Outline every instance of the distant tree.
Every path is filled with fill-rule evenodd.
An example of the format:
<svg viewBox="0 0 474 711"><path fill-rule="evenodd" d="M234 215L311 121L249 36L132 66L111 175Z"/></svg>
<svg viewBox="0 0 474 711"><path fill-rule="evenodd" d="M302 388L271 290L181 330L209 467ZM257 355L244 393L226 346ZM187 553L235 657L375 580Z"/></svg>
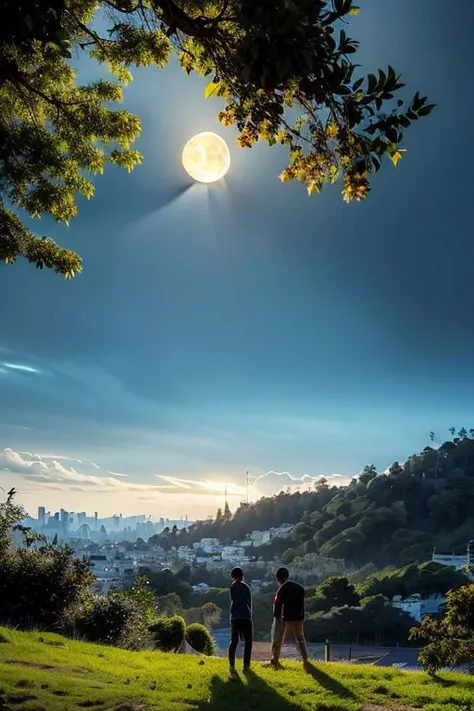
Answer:
<svg viewBox="0 0 474 711"><path fill-rule="evenodd" d="M408 614L392 607L382 596L377 596L366 601L358 607L348 607L334 608L329 612L323 612L309 615L306 624L307 636L310 641L319 642L325 639L338 643L374 644L393 645L407 642L412 621Z"/></svg>
<svg viewBox="0 0 474 711"><path fill-rule="evenodd" d="M5 500L0 502L0 554L6 550L10 546L11 540L11 535L13 531L20 523L24 518L26 514L22 506L15 504L14 500L16 493L15 489L13 487L7 494Z"/></svg>
<svg viewBox="0 0 474 711"><path fill-rule="evenodd" d="M214 602L208 602L203 605L201 609L202 619L202 623L206 628L210 629L218 626L221 620L222 611Z"/></svg>
<svg viewBox="0 0 474 711"><path fill-rule="evenodd" d="M76 195L90 199L95 192L91 176L102 173L107 162L132 170L142 159L132 145L140 132L139 118L116 108L131 77L130 67L152 65L162 68L175 52L185 72L211 77L204 96L218 95L225 103L218 117L225 126L237 125L240 146L249 147L260 139L289 147L290 163L280 179L304 181L309 194L320 191L324 185L342 180L342 195L347 202L363 200L370 190L369 179L387 156L396 166L403 154L403 131L418 119L429 114L434 106L418 93L407 103L397 98L404 84L393 67L363 77L352 58L359 44L346 34L347 19L360 12L351 0L295 0L287 2L244 0L137 0L3 0L0 39L0 175L4 202L0 202L0 258L12 263L21 255L39 268L48 267L70 278L83 269L81 259L74 253L32 233L17 212L36 218L46 214L67 225L77 212ZM106 65L115 79L101 78L86 85L78 85L77 72L69 61L73 51Z"/></svg>
<svg viewBox="0 0 474 711"><path fill-rule="evenodd" d="M175 593L169 593L165 595L157 597L156 604L156 609L159 616L166 617L171 617L177 615L181 615L183 607L180 597Z"/></svg>
<svg viewBox="0 0 474 711"><path fill-rule="evenodd" d="M360 475L359 474L359 479L362 483L367 484L373 479L377 476L377 471L375 465L371 464L372 465L366 465Z"/></svg>
<svg viewBox="0 0 474 711"><path fill-rule="evenodd" d="M189 601L189 597L191 593L192 589L191 585L187 582L183 580L175 573L169 569L164 569L160 571L153 571L148 574L151 586L158 596L164 596L175 592L179 597L183 605L187 605Z"/></svg>
<svg viewBox="0 0 474 711"><path fill-rule="evenodd" d="M294 560L296 553L295 549L293 548L288 548L288 549L284 551L280 558L280 562L284 565L289 565Z"/></svg>
<svg viewBox="0 0 474 711"><path fill-rule="evenodd" d="M149 578L145 575L140 575L135 580L132 586L125 594L127 598L134 601L138 606L140 610L142 619L146 624L150 623L155 613L155 609L157 604L157 598L156 593L151 584Z"/></svg>
<svg viewBox="0 0 474 711"><path fill-rule="evenodd" d="M348 581L347 577L339 576L332 576L323 581L316 589L315 594L315 600L312 604L313 609L326 610L347 606L352 607L358 605L360 598L356 591L355 586Z"/></svg>

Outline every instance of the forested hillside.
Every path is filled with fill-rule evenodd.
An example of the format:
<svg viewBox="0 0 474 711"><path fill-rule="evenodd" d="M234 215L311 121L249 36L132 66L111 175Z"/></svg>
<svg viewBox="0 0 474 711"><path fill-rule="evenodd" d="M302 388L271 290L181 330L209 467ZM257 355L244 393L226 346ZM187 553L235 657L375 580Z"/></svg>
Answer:
<svg viewBox="0 0 474 711"><path fill-rule="evenodd" d="M202 522L193 526L185 537L188 543L206 536L215 536L225 540L239 539L254 529L266 529L284 522L296 524L289 539L276 544L268 553L282 556L284 562L289 563L296 557L311 553L334 558L343 558L349 566L359 567L371 562L379 567L389 564L401 565L430 558L433 548L447 552L465 552L467 541L474 537L474 429L450 429L453 438L437 446L435 433L430 434L431 444L418 454L411 455L403 465L395 461L386 473L378 473L374 465L365 466L364 471L346 487L332 487L325 481L318 482L313 491L301 493L283 493L240 508L233 514L220 515L212 522Z"/></svg>

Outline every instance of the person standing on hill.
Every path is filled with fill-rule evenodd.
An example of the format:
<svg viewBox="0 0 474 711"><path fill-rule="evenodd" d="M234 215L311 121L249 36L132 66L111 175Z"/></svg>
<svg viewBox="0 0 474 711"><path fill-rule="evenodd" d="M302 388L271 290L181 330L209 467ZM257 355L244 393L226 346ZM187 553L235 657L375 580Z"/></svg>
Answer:
<svg viewBox="0 0 474 711"><path fill-rule="evenodd" d="M244 581L244 574L241 567L234 567L231 572L232 583L229 590L230 598L230 614L231 636L228 652L229 665L231 673L235 673L235 660L237 647L240 639L244 641L244 653L243 668L246 673L250 668L253 639L252 604L252 596L250 587Z"/></svg>
<svg viewBox="0 0 474 711"><path fill-rule="evenodd" d="M294 637L300 654L304 662L308 662L308 655L304 631L305 607L305 590L303 586L290 579L289 572L286 568L280 567L276 572L276 577L279 587L274 600L274 620L272 634L272 652L271 665L278 667L280 662L281 649L285 638L289 633Z"/></svg>

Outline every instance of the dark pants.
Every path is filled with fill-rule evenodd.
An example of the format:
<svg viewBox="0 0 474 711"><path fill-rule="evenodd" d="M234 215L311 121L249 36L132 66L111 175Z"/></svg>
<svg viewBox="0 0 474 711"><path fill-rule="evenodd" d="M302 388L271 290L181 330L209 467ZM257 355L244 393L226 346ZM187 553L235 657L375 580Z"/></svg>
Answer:
<svg viewBox="0 0 474 711"><path fill-rule="evenodd" d="M231 668L235 667L236 650L239 642L239 639L244 641L244 669L250 667L253 638L253 625L252 620L245 619L231 620L231 638L228 651L229 664Z"/></svg>

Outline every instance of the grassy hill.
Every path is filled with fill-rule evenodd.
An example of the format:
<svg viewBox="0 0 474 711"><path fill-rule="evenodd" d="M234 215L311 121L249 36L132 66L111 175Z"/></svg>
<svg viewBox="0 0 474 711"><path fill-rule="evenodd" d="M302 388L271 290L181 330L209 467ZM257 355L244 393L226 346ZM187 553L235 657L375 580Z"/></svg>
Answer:
<svg viewBox="0 0 474 711"><path fill-rule="evenodd" d="M100 711L317 711L410 711L418 707L428 711L471 711L474 707L474 679L467 676L449 674L437 682L425 675L380 668L333 664L317 664L304 671L301 664L287 662L283 670L276 671L255 663L253 672L236 680L230 680L225 660L157 653L131 652L72 641L55 635L38 633L23 633L0 628L0 710L5 711L78 711L85 709Z"/></svg>

